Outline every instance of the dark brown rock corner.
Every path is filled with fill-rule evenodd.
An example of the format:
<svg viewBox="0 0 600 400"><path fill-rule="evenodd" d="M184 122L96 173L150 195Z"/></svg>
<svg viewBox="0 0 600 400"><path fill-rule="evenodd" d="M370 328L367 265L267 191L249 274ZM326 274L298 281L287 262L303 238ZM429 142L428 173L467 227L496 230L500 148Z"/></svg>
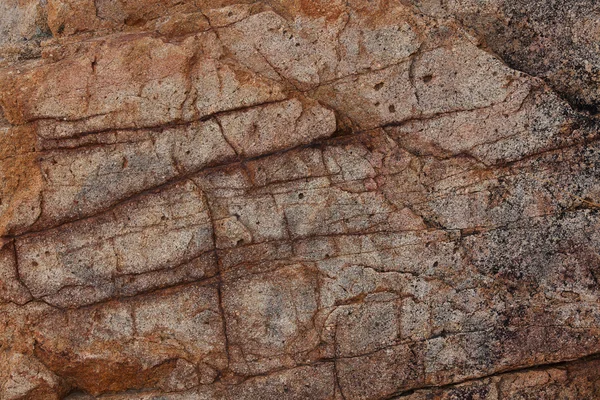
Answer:
<svg viewBox="0 0 600 400"><path fill-rule="evenodd" d="M0 0L0 400L209 400L242 399L419 400L600 400L600 2L589 0Z"/></svg>

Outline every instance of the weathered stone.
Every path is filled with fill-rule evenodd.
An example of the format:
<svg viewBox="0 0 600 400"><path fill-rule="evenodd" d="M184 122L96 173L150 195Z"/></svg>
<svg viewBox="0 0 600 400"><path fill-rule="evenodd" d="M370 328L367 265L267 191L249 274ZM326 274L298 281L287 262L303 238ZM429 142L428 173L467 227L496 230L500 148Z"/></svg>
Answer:
<svg viewBox="0 0 600 400"><path fill-rule="evenodd" d="M95 217L67 224L45 232L19 238L15 243L21 276L35 298L43 298L50 303L63 306L77 306L95 302L136 290L128 287L131 282L140 289L153 289L157 282L149 282L152 286L146 287L142 283L144 274L165 270L165 276L156 275L155 279L170 281L170 277L182 268L189 271L180 278L184 281L198 279L215 273L212 226L203 195L193 183L187 181L160 192L146 195L133 202L126 203ZM188 269L188 263L194 267Z"/></svg>
<svg viewBox="0 0 600 400"><path fill-rule="evenodd" d="M56 311L43 320L37 328L35 354L42 362L67 380L70 384L93 394L147 387L157 387L167 391L184 390L198 385L200 381L208 383L215 379L217 372L225 367L227 361L224 347L223 326L219 310L218 290L213 286L191 285L158 293L154 295L76 310ZM198 368L199 363L206 368Z"/></svg>
<svg viewBox="0 0 600 400"><path fill-rule="evenodd" d="M444 400L468 398L475 398L485 400L542 398L552 399L556 398L567 399L594 399L600 395L600 389L598 377L598 360L591 360L569 364L544 367L537 370L500 374L486 379L468 382L442 389L423 389L396 398L411 400Z"/></svg>
<svg viewBox="0 0 600 400"><path fill-rule="evenodd" d="M51 36L47 21L46 1L38 0L5 0L0 5L0 14L2 17L0 20L0 66L39 57L41 53L40 43L44 40Z"/></svg>
<svg viewBox="0 0 600 400"><path fill-rule="evenodd" d="M42 174L39 166L36 162L36 140L34 130L27 126L23 127L0 126L0 211L0 231L3 235L11 231L26 229L36 222L40 215L43 183Z"/></svg>
<svg viewBox="0 0 600 400"><path fill-rule="evenodd" d="M13 242L6 242L0 249L0 302L10 302L19 304L23 304L32 299L31 295L25 286L20 280L15 248Z"/></svg>
<svg viewBox="0 0 600 400"><path fill-rule="evenodd" d="M552 87L571 101L575 107L597 113L599 96L596 89L599 83L598 76L600 65L597 43L600 34L599 11L594 1L563 2L554 0L532 2L524 0L511 1L505 0L488 0L484 1L462 0L441 1L437 0L409 0L422 11L433 16L455 18L482 38L487 47L499 54L510 66L546 80Z"/></svg>
<svg viewBox="0 0 600 400"><path fill-rule="evenodd" d="M52 0L5 2L0 9L0 141L0 399L194 400L199 399L450 399L599 398L600 162L598 103L596 7L588 0L572 4L497 0L283 1Z"/></svg>
<svg viewBox="0 0 600 400"><path fill-rule="evenodd" d="M273 272L224 282L222 289L223 305L228 331L228 342L230 358L230 368L235 372L245 374L254 375L285 366L291 366L303 362L303 358L309 358L308 354L319 345L318 326L315 326L315 317L318 307L318 274L301 265L284 266Z"/></svg>

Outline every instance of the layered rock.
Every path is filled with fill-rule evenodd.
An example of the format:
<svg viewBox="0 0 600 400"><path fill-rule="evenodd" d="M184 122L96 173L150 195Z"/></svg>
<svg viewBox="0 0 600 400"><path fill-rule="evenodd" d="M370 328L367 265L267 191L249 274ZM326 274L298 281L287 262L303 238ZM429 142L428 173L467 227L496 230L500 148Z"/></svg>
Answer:
<svg viewBox="0 0 600 400"><path fill-rule="evenodd" d="M110 1L52 0L6 3L0 27L11 32L0 39L0 245L0 398L13 399L454 399L561 398L594 399L600 397L599 217L600 197L596 62L598 56L593 1L561 6L548 18L539 15L553 3L396 1Z"/></svg>

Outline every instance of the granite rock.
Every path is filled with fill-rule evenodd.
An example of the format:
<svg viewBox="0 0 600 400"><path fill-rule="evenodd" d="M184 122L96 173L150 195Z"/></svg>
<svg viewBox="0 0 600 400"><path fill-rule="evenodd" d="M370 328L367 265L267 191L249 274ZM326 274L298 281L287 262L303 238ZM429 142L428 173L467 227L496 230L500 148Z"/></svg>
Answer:
<svg viewBox="0 0 600 400"><path fill-rule="evenodd" d="M14 0L0 4L0 399L17 400L378 399L600 399L600 190L598 6L592 1L424 0L350 1L298 0L168 0Z"/></svg>

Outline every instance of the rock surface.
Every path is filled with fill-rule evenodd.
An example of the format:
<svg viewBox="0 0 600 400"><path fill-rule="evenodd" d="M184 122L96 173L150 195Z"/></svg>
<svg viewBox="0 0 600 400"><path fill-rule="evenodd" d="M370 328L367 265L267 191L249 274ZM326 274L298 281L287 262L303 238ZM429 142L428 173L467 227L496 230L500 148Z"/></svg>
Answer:
<svg viewBox="0 0 600 400"><path fill-rule="evenodd" d="M221 399L407 399L411 400L600 399L600 119L600 9L595 1L423 0L261 0L11 0L0 3L0 396L1 400L70 399L154 400Z"/></svg>

